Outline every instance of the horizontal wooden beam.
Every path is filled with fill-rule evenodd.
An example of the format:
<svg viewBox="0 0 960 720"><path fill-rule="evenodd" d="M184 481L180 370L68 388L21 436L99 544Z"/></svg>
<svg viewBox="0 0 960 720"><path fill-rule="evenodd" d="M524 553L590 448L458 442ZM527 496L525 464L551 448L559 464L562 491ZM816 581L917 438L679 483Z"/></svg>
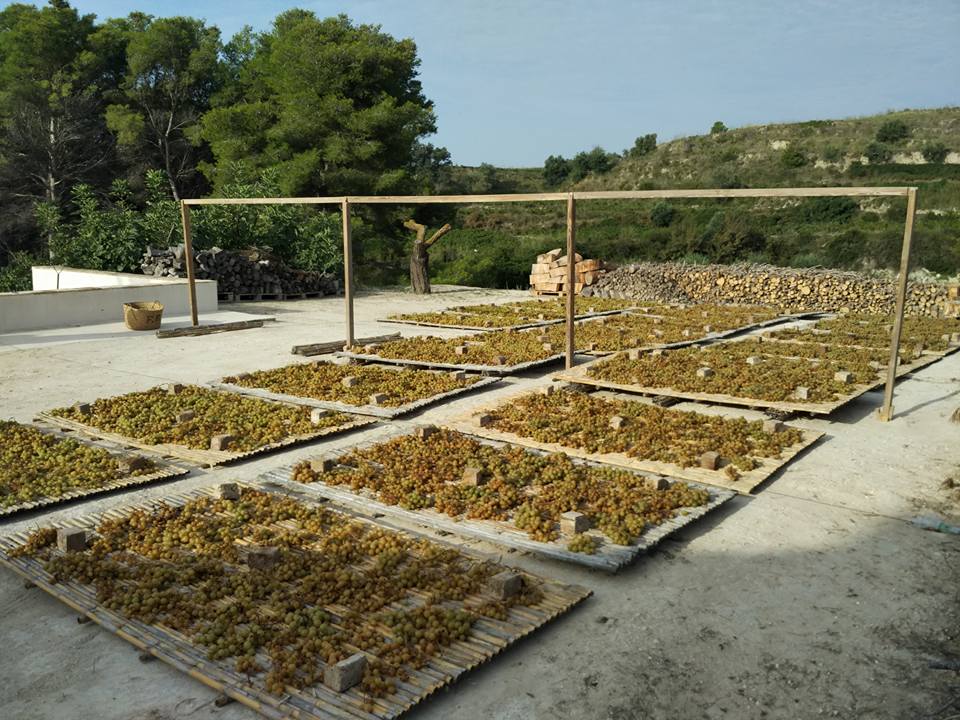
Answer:
<svg viewBox="0 0 960 720"><path fill-rule="evenodd" d="M618 191L579 191L572 194L574 200L689 199L824 197L907 197L912 187L806 187L800 188L681 189ZM265 205L270 204L341 205L346 198L351 204L396 204L400 205L535 202L566 202L572 193L517 193L513 194L466 195L393 195L369 196L246 198L208 198L183 200L183 204L193 206L216 205Z"/></svg>

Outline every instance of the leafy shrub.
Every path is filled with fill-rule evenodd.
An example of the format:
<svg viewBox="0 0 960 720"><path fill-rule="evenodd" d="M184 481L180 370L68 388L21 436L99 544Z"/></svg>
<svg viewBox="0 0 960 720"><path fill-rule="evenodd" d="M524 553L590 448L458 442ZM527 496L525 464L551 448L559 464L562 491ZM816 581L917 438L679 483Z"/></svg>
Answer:
<svg viewBox="0 0 960 720"><path fill-rule="evenodd" d="M876 133L876 140L881 143L896 143L909 137L910 131L906 123L900 120L889 120L881 124Z"/></svg>
<svg viewBox="0 0 960 720"><path fill-rule="evenodd" d="M800 216L804 221L813 223L828 222L842 222L848 220L856 214L859 209L858 203L850 197L822 197L809 199L800 206Z"/></svg>
<svg viewBox="0 0 960 720"><path fill-rule="evenodd" d="M865 148L864 153L870 164L882 164L890 161L892 157L892 150L886 145L880 142L872 142Z"/></svg>
<svg viewBox="0 0 960 720"><path fill-rule="evenodd" d="M787 168L799 168L805 166L808 162L808 158L800 147L792 145L783 151L780 157L780 164Z"/></svg>
<svg viewBox="0 0 960 720"><path fill-rule="evenodd" d="M949 150L945 144L941 142L932 142L924 145L922 149L922 154L925 160L930 163L939 164L944 162L949 152Z"/></svg>
<svg viewBox="0 0 960 720"><path fill-rule="evenodd" d="M570 173L570 161L558 155L551 155L544 162L543 176L545 182L548 187L556 187L565 181Z"/></svg>
<svg viewBox="0 0 960 720"><path fill-rule="evenodd" d="M628 152L629 157L640 157L648 154L654 151L657 146L657 133L650 133L636 138L634 145Z"/></svg>
<svg viewBox="0 0 960 720"><path fill-rule="evenodd" d="M38 262L33 256L26 252L16 252L11 255L7 265L0 267L0 292L15 292L32 290L32 278L31 267Z"/></svg>
<svg viewBox="0 0 960 720"><path fill-rule="evenodd" d="M668 201L659 201L653 207L650 214L650 219L653 225L660 227L668 227L673 221L676 215L676 210Z"/></svg>
<svg viewBox="0 0 960 720"><path fill-rule="evenodd" d="M822 156L825 161L833 163L841 161L843 158L843 151L839 148L833 145L824 147Z"/></svg>
<svg viewBox="0 0 960 720"><path fill-rule="evenodd" d="M710 132L711 135L715 135L724 133L728 131L727 126L721 121L715 121L711 127Z"/></svg>

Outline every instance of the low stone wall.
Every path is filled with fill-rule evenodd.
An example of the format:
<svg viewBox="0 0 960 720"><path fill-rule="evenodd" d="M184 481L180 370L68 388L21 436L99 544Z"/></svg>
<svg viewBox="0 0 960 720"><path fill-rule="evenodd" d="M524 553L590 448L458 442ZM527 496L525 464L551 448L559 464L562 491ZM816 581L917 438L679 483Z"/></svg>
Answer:
<svg viewBox="0 0 960 720"><path fill-rule="evenodd" d="M584 294L602 297L627 298L664 302L701 302L763 304L791 311L848 311L875 313L892 313L894 308L894 280L871 277L858 272L817 269L798 269L761 265L690 265L679 263L641 263L621 267L606 273L593 287L584 289ZM906 313L912 315L938 316L952 313L949 298L950 286L944 284L911 282L908 287Z"/></svg>

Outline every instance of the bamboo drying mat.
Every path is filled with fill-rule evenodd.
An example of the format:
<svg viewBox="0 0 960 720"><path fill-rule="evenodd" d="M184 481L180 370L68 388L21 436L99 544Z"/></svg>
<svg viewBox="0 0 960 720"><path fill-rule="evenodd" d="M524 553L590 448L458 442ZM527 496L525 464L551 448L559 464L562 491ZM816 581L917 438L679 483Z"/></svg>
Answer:
<svg viewBox="0 0 960 720"><path fill-rule="evenodd" d="M742 494L749 494L797 456L824 436L823 432L800 428L804 438L798 443L784 450L779 458L755 458L759 466L749 471L742 471L737 480L732 480L721 470L712 470L696 467L684 467L676 464L632 457L624 453L593 453L583 449L555 443L542 442L520 435L480 426L477 416L493 411L498 407L530 393L526 391L500 400L487 406L475 409L444 423L444 427L481 438L518 445L547 452L560 452L570 456L593 462L612 465L636 471L667 476L683 480L722 488Z"/></svg>
<svg viewBox="0 0 960 720"><path fill-rule="evenodd" d="M189 469L151 459L157 466L153 473L135 476L120 476L97 487L89 488L77 488L66 492L58 496L44 496L19 504L0 508L0 517L26 512L79 499L124 489L182 477L189 474ZM43 433L56 436L61 439L73 439L82 444L101 448L115 454L124 454L123 449L100 442L83 438L68 438L61 430L34 426Z"/></svg>
<svg viewBox="0 0 960 720"><path fill-rule="evenodd" d="M429 406L452 398L488 387L501 381L500 377L483 377L473 384L434 395L394 407L373 405L352 405L339 402L272 392L261 388L251 388L218 381L207 383L207 387L218 390L236 393L264 399L297 404L340 412L371 416L387 419L392 419L415 412ZM390 365L390 369L402 369L395 365Z"/></svg>
<svg viewBox="0 0 960 720"><path fill-rule="evenodd" d="M266 472L259 480L289 491L326 498L365 514L380 515L452 533L459 536L479 539L501 546L534 553L541 556L613 572L630 563L640 554L651 549L670 535L700 518L734 497L736 493L730 490L694 484L709 492L710 500L707 505L682 509L678 515L658 525L650 527L630 546L616 545L608 540L596 529L587 533L601 541L594 555L569 551L566 547L566 540L562 538L551 542L542 542L531 539L526 532L516 529L511 522L460 518L453 518L432 509L409 510L382 502L366 491L355 492L347 486L332 486L319 482L306 484L291 480L293 466ZM383 437L356 446L362 448L385 442ZM481 442L498 446L506 443L481 438ZM599 466L600 463L577 460L578 464ZM648 475L633 468L625 468L632 473ZM530 452L538 453L538 450L528 448Z"/></svg>
<svg viewBox="0 0 960 720"><path fill-rule="evenodd" d="M806 403L797 400L791 401L773 401L716 393L703 393L682 391L667 387L662 388L618 383L589 377L587 372L594 363L590 362L560 373L554 376L554 380L598 388L616 390L628 393L672 398L725 405L771 409L786 412L800 412L821 415L828 415L862 395L885 384L885 378L881 378L871 383L860 384L852 386L851 391L832 402ZM908 365L901 365L896 373L898 378L916 371L939 360L940 356L930 356L918 359Z"/></svg>
<svg viewBox="0 0 960 720"><path fill-rule="evenodd" d="M183 445L168 443L152 445L121 435L109 432L72 420L55 416L48 412L41 412L37 418L58 427L79 432L92 437L103 439L159 454L163 457L173 457L193 463L202 467L210 467L242 461L260 455L316 440L320 438L345 432L372 424L377 419L368 417L358 417L341 425L321 429L310 433L292 436L251 450L240 452L206 450L191 448Z"/></svg>
<svg viewBox="0 0 960 720"><path fill-rule="evenodd" d="M563 584L526 573L527 578L537 582L544 598L537 605L512 608L506 621L485 618L477 621L467 639L451 644L419 670L410 670L410 678L398 684L393 694L373 700L373 710L365 703L366 697L357 687L339 694L320 684L299 690L289 687L283 696L272 695L245 675L237 673L230 664L208 660L205 653L177 631L127 618L106 608L97 602L95 590L73 581L55 582L39 561L26 557L14 558L9 555L11 550L26 541L28 533L22 532L0 538L0 563L31 582L70 607L136 647L208 686L274 720L297 718L320 720L371 720L398 717L435 692L456 680L464 673L486 662L514 643L585 600L593 592L580 586ZM137 509L151 511L163 505L181 506L195 499L216 494L216 488L206 488L65 521L59 526L92 528L105 519L118 519ZM351 519L376 525L372 521L350 515Z"/></svg>
<svg viewBox="0 0 960 720"><path fill-rule="evenodd" d="M513 374L537 368L557 362L564 358L565 354L557 354L538 360L511 365L489 365L459 364L401 359L384 358L378 355L373 355L354 353L347 351L335 352L335 356L348 358L373 363L399 365L426 368L438 368L452 370L459 370L501 376Z"/></svg>
<svg viewBox="0 0 960 720"><path fill-rule="evenodd" d="M530 320L529 322L512 325L495 326L491 327L463 324L447 324L425 321L418 321L386 318L377 320L376 322L456 330L471 330L485 332L489 332L509 330L519 330L550 326L565 323L565 317L538 320ZM617 310L597 311L575 315L575 321L621 314L628 312L635 308L625 308ZM472 313L458 313L466 316Z"/></svg>

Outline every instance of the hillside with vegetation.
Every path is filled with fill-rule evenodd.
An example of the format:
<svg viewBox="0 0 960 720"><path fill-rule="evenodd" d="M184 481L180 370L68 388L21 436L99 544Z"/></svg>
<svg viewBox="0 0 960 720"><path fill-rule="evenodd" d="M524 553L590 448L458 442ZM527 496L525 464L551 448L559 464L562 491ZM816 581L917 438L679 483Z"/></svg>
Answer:
<svg viewBox="0 0 960 720"><path fill-rule="evenodd" d="M717 122L709 133L657 144L655 135L640 136L633 148L618 154L595 148L568 159L552 155L541 171L510 170L510 178L525 177L526 186L554 190L640 190L666 188L724 188L807 186L911 185L919 187L919 214L916 225L915 266L951 276L960 271L960 108L903 111L859 118L765 125L729 129ZM797 267L821 266L879 271L897 266L905 208L904 201L827 198L810 200L611 202L583 202L578 205L578 243L585 255L620 262L639 260L683 260L689 262L764 262ZM462 209L444 250L438 249L437 272L442 280L470 283L491 272L498 281L523 286L530 257L562 243L565 231L563 208L548 205L471 207Z"/></svg>

